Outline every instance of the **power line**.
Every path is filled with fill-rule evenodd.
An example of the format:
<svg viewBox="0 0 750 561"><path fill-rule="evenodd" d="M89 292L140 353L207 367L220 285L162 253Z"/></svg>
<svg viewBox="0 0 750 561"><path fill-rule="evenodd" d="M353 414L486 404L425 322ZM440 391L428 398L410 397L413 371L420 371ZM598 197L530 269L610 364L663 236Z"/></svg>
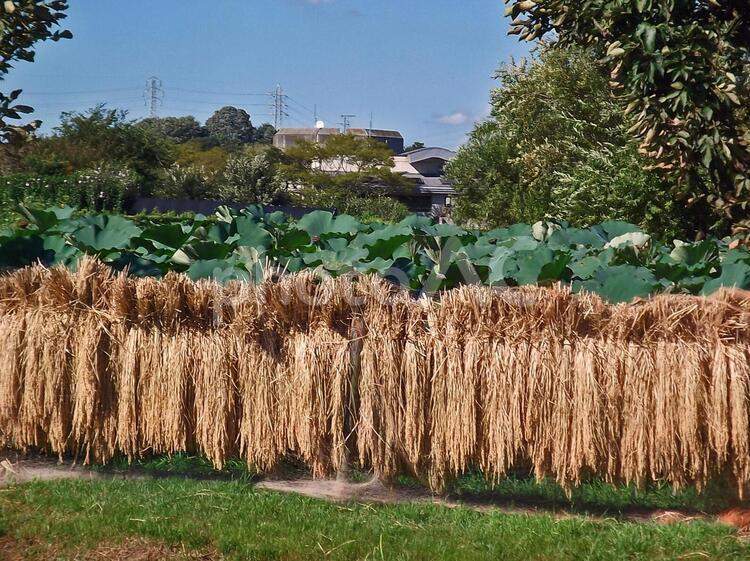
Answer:
<svg viewBox="0 0 750 561"><path fill-rule="evenodd" d="M307 127L308 125L308 123L303 122L303 121L296 117L291 116L290 119L303 127Z"/></svg>
<svg viewBox="0 0 750 561"><path fill-rule="evenodd" d="M51 92L30 92L24 91L22 95L29 96L56 96L79 95L95 95L104 93L131 92L136 92L138 88L132 87L127 88L122 88L99 90L75 91Z"/></svg>
<svg viewBox="0 0 750 561"><path fill-rule="evenodd" d="M290 110L296 110L300 113L305 110L305 116L312 116L314 122L318 123L317 122L321 120L326 121L327 119L322 115L318 113L318 108L317 103L312 109L293 98L287 95L287 100L291 102L289 106ZM295 104L298 107L294 107Z"/></svg>
<svg viewBox="0 0 750 561"><path fill-rule="evenodd" d="M287 94L287 99L293 103L297 105L303 109L311 113L313 113L316 111L313 109L311 109L305 105L288 95Z"/></svg>
<svg viewBox="0 0 750 561"><path fill-rule="evenodd" d="M174 98L174 100L181 103L185 103L203 105L219 106L222 102L211 101L197 100L184 99ZM236 103L232 102L231 105L239 107L266 107L269 105L266 103Z"/></svg>
<svg viewBox="0 0 750 561"><path fill-rule="evenodd" d="M318 114L317 105L313 109L285 93L279 84L271 93L253 92L225 91L174 87L170 86L170 92L174 92L202 96L217 96L241 98L259 97L270 99L271 113L267 115L272 118L276 128L282 128L285 117L299 123L307 122L311 118L316 122L322 117ZM151 117L157 116L159 109L166 107L183 110L184 105L213 106L223 103L239 107L252 108L268 107L268 102L256 102L238 103L228 100L214 101L210 99L171 98L165 104L165 89L161 80L155 75L146 80L142 93L142 99ZM24 95L46 97L52 99L53 103L38 103L47 107L60 106L79 106L93 102L83 99L71 100L69 104L62 99L54 101L54 97L76 96L91 97L120 92L131 92L135 94L138 90L135 86L118 88L83 90L74 91L24 92ZM130 101L122 98L102 100L107 103L114 103ZM256 116L265 115L252 110ZM346 128L349 126L347 119Z"/></svg>
<svg viewBox="0 0 750 561"><path fill-rule="evenodd" d="M188 89L180 88L170 88L171 91L186 93L190 93L202 95L210 95L233 96L256 96L267 97L270 95L267 93L243 92L221 92L201 90Z"/></svg>

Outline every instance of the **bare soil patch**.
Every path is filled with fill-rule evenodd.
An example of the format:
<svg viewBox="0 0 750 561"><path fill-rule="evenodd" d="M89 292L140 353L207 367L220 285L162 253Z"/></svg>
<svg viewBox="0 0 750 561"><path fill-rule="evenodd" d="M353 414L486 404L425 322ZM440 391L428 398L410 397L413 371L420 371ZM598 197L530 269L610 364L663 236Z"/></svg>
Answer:
<svg viewBox="0 0 750 561"><path fill-rule="evenodd" d="M100 474L93 471L74 464L63 465L48 457L37 457L25 456L16 452L0 450L0 488L14 484L21 484L33 481L48 481L74 479L94 480L100 478Z"/></svg>

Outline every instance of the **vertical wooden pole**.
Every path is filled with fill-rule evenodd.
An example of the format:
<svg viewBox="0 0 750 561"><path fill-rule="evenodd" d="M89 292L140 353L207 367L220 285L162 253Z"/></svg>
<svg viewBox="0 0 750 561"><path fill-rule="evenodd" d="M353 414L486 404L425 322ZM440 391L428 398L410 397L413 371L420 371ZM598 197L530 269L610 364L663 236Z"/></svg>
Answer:
<svg viewBox="0 0 750 561"><path fill-rule="evenodd" d="M361 368L361 359L366 328L361 312L355 312L352 318L349 336L350 367L349 382L346 387L344 402L344 416L343 425L345 438L342 463L336 479L349 481L351 478L352 466L358 453L357 449L356 428L359 416L360 404L359 388Z"/></svg>

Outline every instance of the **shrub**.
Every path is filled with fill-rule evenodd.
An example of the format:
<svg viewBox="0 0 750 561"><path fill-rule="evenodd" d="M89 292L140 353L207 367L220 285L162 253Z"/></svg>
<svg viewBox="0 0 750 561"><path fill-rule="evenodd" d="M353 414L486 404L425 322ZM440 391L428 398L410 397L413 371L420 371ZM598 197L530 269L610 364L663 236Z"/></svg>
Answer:
<svg viewBox="0 0 750 561"><path fill-rule="evenodd" d="M386 194L372 193L365 195L357 195L342 189L331 188L322 190L307 188L294 194L291 200L294 204L305 207L334 209L339 213L351 215L363 222L378 222L393 223L401 221L409 215L409 210L404 204Z"/></svg>
<svg viewBox="0 0 750 561"><path fill-rule="evenodd" d="M50 206L72 206L83 210L110 211L122 211L126 200L138 194L139 176L127 167L115 165L103 165L94 169L78 172L68 175L47 176L30 174L18 174L0 178L0 224L9 224L17 218L14 210L17 204L22 203L27 206L45 207Z"/></svg>
<svg viewBox="0 0 750 561"><path fill-rule="evenodd" d="M207 199L215 196L217 178L218 174L209 170L202 166L175 164L166 170L165 179L154 189L154 194L158 197L170 199Z"/></svg>
<svg viewBox="0 0 750 561"><path fill-rule="evenodd" d="M254 204L269 204L277 200L284 190L284 184L278 177L275 163L266 151L253 156L241 156L233 158L228 162L223 175L223 179L218 189L218 193L223 200Z"/></svg>

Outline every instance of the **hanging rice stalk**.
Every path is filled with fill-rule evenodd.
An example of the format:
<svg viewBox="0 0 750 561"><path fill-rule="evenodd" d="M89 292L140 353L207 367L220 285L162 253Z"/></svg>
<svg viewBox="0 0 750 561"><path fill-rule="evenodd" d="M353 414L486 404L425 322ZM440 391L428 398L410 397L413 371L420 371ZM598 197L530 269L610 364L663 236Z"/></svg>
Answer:
<svg viewBox="0 0 750 561"><path fill-rule="evenodd" d="M490 480L498 480L515 468L530 468L538 478L552 477L569 489L594 473L611 482L667 481L677 488L695 484L699 489L715 478L729 479L743 495L750 483L750 295L724 290L714 297L662 296L628 305L608 305L594 295L574 295L564 288L528 288L500 291L476 287L457 288L434 299L414 299L378 278L321 280L308 273L256 285L194 282L173 274L161 280L128 278L92 260L83 260L76 272L31 266L0 280L0 445L80 456L86 461L106 462L119 454L131 459L150 454L200 453L220 467L237 455L260 470L272 470L289 454L305 462L318 477L346 468L354 458L384 478L407 472L427 479L438 489L454 476L478 466Z"/></svg>

